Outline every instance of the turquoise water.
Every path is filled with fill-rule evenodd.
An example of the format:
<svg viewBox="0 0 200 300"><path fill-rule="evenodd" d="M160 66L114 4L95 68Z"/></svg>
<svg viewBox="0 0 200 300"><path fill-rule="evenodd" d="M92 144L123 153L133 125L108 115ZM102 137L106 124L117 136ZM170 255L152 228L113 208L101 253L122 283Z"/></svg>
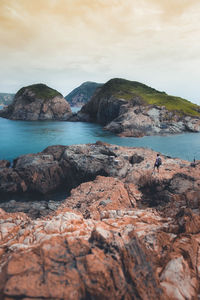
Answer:
<svg viewBox="0 0 200 300"><path fill-rule="evenodd" d="M108 143L133 147L148 147L167 155L174 157L178 157L191 161L193 158L200 159L200 133L192 133L169 136L154 136L139 138L121 138L113 134L103 130L101 126L97 124L77 122L45 121L16 121L0 118L0 159L5 159L12 160L20 155L30 153L36 153L41 151L50 145L67 145L87 143L92 143L100 140Z"/></svg>

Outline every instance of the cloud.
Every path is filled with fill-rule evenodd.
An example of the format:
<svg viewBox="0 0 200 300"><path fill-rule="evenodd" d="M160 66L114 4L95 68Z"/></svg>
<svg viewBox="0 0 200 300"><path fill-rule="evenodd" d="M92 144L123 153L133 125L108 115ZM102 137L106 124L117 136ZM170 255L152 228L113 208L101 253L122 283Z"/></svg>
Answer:
<svg viewBox="0 0 200 300"><path fill-rule="evenodd" d="M25 82L41 80L53 82L60 88L62 84L66 86L65 82L67 77L69 89L75 85L76 81L93 80L102 81L110 76L119 76L148 82L158 88L159 83L162 89L169 88L174 76L188 82L189 77L191 81L190 72L194 69L193 74L198 78L200 74L198 70L200 46L199 33L200 29L199 20L200 4L199 0L121 0L13 0L0 0L0 37L1 47L0 51L2 75L0 89L6 91L6 89L14 89Z"/></svg>

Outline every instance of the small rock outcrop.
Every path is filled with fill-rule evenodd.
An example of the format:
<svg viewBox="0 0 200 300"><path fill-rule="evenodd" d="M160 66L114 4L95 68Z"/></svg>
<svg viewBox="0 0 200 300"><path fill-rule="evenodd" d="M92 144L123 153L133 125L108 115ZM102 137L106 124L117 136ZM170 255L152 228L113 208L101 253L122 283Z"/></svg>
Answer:
<svg viewBox="0 0 200 300"><path fill-rule="evenodd" d="M65 98L72 107L74 106L81 107L89 101L94 94L98 88L99 88L104 84L93 82L87 81L89 82L85 82L68 94Z"/></svg>
<svg viewBox="0 0 200 300"><path fill-rule="evenodd" d="M112 79L105 84L96 92L88 103L84 105L78 115L79 120L99 123L105 126L105 129L122 136L129 136L140 137L146 135L155 135L172 134L186 132L200 132L200 108L199 106L179 97L170 96L163 92L160 92L141 83L122 79Z"/></svg>
<svg viewBox="0 0 200 300"><path fill-rule="evenodd" d="M0 105L6 106L11 104L14 98L15 94L5 93L0 93Z"/></svg>
<svg viewBox="0 0 200 300"><path fill-rule="evenodd" d="M10 119L17 120L68 120L72 114L70 106L61 94L57 91L43 84L37 84L28 86L21 89L17 92L12 103L12 104L0 111L0 116Z"/></svg>

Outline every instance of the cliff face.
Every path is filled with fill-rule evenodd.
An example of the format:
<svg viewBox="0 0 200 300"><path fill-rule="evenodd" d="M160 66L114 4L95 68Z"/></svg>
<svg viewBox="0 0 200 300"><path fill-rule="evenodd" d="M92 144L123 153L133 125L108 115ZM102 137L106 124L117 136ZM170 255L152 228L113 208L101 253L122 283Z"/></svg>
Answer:
<svg viewBox="0 0 200 300"><path fill-rule="evenodd" d="M52 189L51 185L58 186L61 182L72 189L70 195L58 206L48 203L48 214L44 214L44 203L37 204L39 214L33 214L33 205L29 200L30 210L26 213L20 211L20 204L14 201L1 203L0 220L0 291L1 299L67 299L87 300L91 299L120 300L124 299L173 300L198 299L199 289L200 249L200 164L198 160L195 166L186 161L162 156L163 163L160 168L160 173L152 174L156 153L151 150L122 147L100 143L95 144L70 146L52 146L37 154L19 157L10 169L6 161L0 161L0 180L1 201L6 193L19 189L46 192ZM9 213L15 207L16 212Z"/></svg>
<svg viewBox="0 0 200 300"><path fill-rule="evenodd" d="M91 98L94 94L98 88L99 88L104 84L93 82L85 82L78 87L74 89L71 93L68 94L65 98L71 106L76 106L80 107L87 103Z"/></svg>
<svg viewBox="0 0 200 300"><path fill-rule="evenodd" d="M56 91L43 84L37 84L35 85L28 86L19 90L15 96L13 103L6 108L0 112L0 116L11 119L16 120L66 120L72 115L71 111L70 106L59 92Z"/></svg>
<svg viewBox="0 0 200 300"><path fill-rule="evenodd" d="M136 136L163 134L169 134L180 133L185 131L196 132L200 132L200 107L184 99L167 95L166 93L158 91L138 82L134 82L121 79L112 79L102 86L86 105L84 105L78 115L79 119L98 123L106 125L105 129L124 136Z"/></svg>

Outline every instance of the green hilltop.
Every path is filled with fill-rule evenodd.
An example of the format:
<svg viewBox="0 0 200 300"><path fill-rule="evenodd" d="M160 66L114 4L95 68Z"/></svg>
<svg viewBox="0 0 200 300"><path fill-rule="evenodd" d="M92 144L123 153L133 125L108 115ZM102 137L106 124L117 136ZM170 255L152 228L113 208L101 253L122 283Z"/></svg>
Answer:
<svg viewBox="0 0 200 300"><path fill-rule="evenodd" d="M144 84L134 81L125 80L125 79L116 78L110 80L102 87L100 92L101 96L108 98L112 96L130 101L136 97L140 99L141 104L146 105L151 105L164 106L170 111L175 111L180 114L183 115L200 116L200 106L194 104L187 100L180 97L172 96L169 95L164 92L161 92Z"/></svg>
<svg viewBox="0 0 200 300"><path fill-rule="evenodd" d="M16 94L16 98L22 95L25 91L26 90L30 90L34 93L36 98L43 99L51 99L57 96L61 96L62 98L62 94L58 92L58 91L51 88L44 84L34 84L29 86L21 88Z"/></svg>

